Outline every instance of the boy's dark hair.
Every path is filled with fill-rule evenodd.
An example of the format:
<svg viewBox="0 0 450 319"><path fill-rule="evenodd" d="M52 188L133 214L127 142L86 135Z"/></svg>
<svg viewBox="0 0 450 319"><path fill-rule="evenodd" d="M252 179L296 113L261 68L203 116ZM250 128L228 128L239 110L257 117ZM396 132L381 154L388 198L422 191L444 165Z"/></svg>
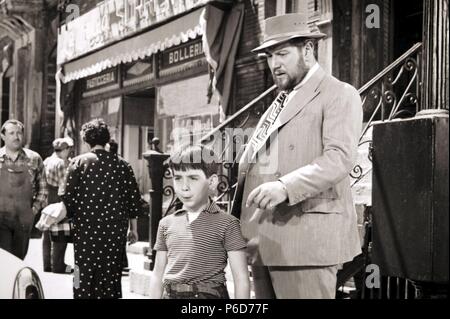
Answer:
<svg viewBox="0 0 450 319"><path fill-rule="evenodd" d="M110 139L110 135L109 131L108 126L103 119L95 119L82 125L81 131L83 140L87 143L92 147L99 145L104 146L108 143Z"/></svg>
<svg viewBox="0 0 450 319"><path fill-rule="evenodd" d="M207 178L214 174L217 174L220 162L212 149L203 145L189 145L187 146L181 147L172 154L169 159L169 167L173 172L174 170L181 171L186 171L189 169L199 169L203 171Z"/></svg>

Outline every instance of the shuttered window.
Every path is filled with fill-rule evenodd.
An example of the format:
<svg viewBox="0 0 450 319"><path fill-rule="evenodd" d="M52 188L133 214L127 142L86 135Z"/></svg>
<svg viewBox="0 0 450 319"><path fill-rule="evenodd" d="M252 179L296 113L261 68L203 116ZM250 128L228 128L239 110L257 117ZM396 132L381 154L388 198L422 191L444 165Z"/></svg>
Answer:
<svg viewBox="0 0 450 319"><path fill-rule="evenodd" d="M277 15L280 15L286 13L303 12L307 11L309 14L309 20L311 23L314 22L320 24L325 22L329 22L332 18L332 0L277 0Z"/></svg>

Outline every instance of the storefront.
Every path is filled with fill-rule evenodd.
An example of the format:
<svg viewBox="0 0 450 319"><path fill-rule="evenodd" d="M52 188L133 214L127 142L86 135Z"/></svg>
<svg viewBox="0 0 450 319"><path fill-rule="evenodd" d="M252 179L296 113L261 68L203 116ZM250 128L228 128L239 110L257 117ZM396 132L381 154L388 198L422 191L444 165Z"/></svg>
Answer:
<svg viewBox="0 0 450 319"><path fill-rule="evenodd" d="M9 119L15 119L21 121L25 126L24 142L27 147L37 152L44 158L52 153L52 142L54 138L54 102L55 98L54 87L56 55L55 51L56 45L56 28L52 28L56 13L56 1L40 1L16 0L14 1L0 1L0 125Z"/></svg>
<svg viewBox="0 0 450 319"><path fill-rule="evenodd" d="M73 120L57 119L61 124L73 123L75 135L83 123L94 118L103 118L111 128L111 135L119 144L119 152L133 167L142 193L147 193L150 188L146 164L141 154L151 147L150 142L154 136L160 138L160 149L165 152L170 152L176 143L198 138L218 124L219 118L218 98L214 95L208 98L209 73L202 43L202 29L200 25L200 19L205 1L192 1L189 9L187 0L184 8L175 15L167 15L163 22L157 23L143 32L139 32L99 49L97 45L92 48L93 52L85 54L73 50L80 43L95 43L88 39L80 40L77 30L83 29L77 25L77 19L71 22L66 30L60 34L61 40L58 50L58 62L62 69L62 96L70 96L71 102L61 106L65 116L72 114ZM109 30L114 30L123 24L117 23L113 24L110 19ZM78 142L78 152L82 153L87 149ZM100 19L100 13L95 14L89 12L85 14ZM68 113L66 105L73 105L73 110ZM87 22L81 15L78 24ZM72 42L67 39L78 39ZM78 55L76 59L68 60Z"/></svg>

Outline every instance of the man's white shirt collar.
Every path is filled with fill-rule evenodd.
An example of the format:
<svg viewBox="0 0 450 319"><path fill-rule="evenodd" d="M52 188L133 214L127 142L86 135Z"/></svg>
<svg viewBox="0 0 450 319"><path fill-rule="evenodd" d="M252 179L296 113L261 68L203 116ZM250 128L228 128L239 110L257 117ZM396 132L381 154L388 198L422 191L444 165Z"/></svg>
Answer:
<svg viewBox="0 0 450 319"><path fill-rule="evenodd" d="M299 84L297 84L294 88L288 95L284 102L284 105L286 105L290 100L303 85L308 81L319 68L319 64L316 62L311 68L306 75Z"/></svg>
<svg viewBox="0 0 450 319"><path fill-rule="evenodd" d="M299 84L298 83L290 93L289 96L295 91L296 91L308 81L312 76L319 68L319 64L316 62L312 68L311 66L311 68L306 75Z"/></svg>
<svg viewBox="0 0 450 319"><path fill-rule="evenodd" d="M299 84L297 84L294 88L288 95L283 103L285 107L286 106L290 99L294 96L298 89L306 83L319 68L319 64L316 62L312 68L311 66L311 68L306 75ZM277 117L274 122L268 130L266 137L270 136L273 132L276 127L278 127L280 119L279 120L280 115L285 109L283 108L280 113Z"/></svg>

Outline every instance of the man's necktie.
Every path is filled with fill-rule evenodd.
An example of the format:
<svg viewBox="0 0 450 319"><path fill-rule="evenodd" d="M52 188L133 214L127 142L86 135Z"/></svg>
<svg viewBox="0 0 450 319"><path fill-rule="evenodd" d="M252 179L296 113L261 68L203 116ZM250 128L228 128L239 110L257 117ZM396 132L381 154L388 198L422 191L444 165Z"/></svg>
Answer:
<svg viewBox="0 0 450 319"><path fill-rule="evenodd" d="M266 141L268 132L272 126L282 110L284 106L284 102L289 93L283 91L279 93L279 94L270 107L270 112L260 127L257 129L250 142L250 144L254 151L258 150L260 147L260 145Z"/></svg>

